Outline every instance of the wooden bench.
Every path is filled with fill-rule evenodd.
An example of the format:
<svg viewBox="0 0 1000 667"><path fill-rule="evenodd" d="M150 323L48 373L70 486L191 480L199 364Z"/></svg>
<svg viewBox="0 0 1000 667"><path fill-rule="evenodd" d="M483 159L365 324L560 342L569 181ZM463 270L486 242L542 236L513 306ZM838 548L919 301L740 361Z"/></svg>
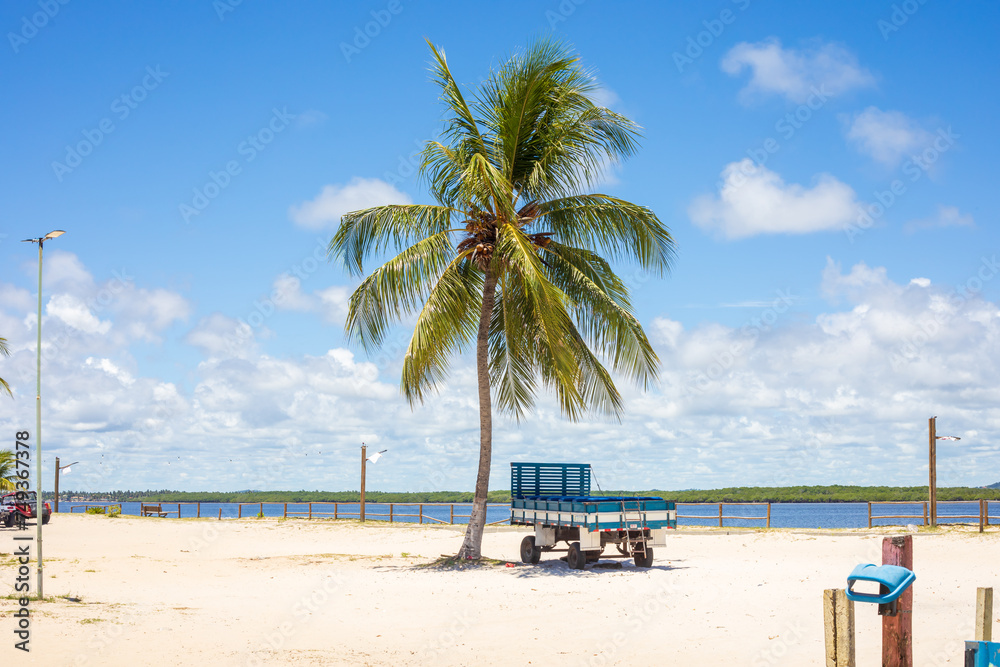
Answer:
<svg viewBox="0 0 1000 667"><path fill-rule="evenodd" d="M161 504L141 504L141 515L144 517L152 516L165 517L169 514L167 511L162 510Z"/></svg>

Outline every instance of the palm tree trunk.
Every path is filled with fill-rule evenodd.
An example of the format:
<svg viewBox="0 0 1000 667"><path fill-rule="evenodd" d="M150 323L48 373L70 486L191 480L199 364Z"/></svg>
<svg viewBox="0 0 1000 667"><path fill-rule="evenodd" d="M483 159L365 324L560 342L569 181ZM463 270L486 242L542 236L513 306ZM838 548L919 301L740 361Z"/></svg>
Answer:
<svg viewBox="0 0 1000 667"><path fill-rule="evenodd" d="M486 509L492 453L492 412L489 370L489 329L494 306L497 279L492 270L488 267L485 276L481 315L477 341L477 372L480 409L480 422L481 436L480 457L473 506L468 526L461 549L458 554L459 558L476 559L481 558L481 546L486 520Z"/></svg>

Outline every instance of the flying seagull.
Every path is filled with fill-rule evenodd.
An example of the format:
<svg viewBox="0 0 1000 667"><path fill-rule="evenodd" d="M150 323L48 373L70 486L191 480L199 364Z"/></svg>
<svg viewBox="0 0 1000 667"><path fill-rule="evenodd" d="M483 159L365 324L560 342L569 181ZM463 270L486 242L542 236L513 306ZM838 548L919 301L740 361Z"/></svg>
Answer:
<svg viewBox="0 0 1000 667"><path fill-rule="evenodd" d="M388 450L386 449L380 451L373 454L366 459L374 464L381 458L382 454Z"/></svg>

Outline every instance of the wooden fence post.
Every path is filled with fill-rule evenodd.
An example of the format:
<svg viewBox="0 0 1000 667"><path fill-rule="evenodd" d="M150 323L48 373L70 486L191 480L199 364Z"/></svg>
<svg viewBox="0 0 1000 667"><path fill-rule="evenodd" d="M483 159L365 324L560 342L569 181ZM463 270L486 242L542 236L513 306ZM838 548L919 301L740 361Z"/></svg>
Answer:
<svg viewBox="0 0 1000 667"><path fill-rule="evenodd" d="M338 503L334 501L334 518L335 520L339 518L338 515Z"/></svg>
<svg viewBox="0 0 1000 667"><path fill-rule="evenodd" d="M394 508L394 504L393 503L389 503L389 523L393 523Z"/></svg>
<svg viewBox="0 0 1000 667"><path fill-rule="evenodd" d="M922 504L923 506L923 525L926 526L928 525L928 504L925 500Z"/></svg>
<svg viewBox="0 0 1000 667"><path fill-rule="evenodd" d="M222 509L223 508L219 507L218 512L218 520L221 520L222 518Z"/></svg>
<svg viewBox="0 0 1000 667"><path fill-rule="evenodd" d="M454 505L453 502L450 506L450 518L449 522L450 524L454 524Z"/></svg>
<svg viewBox="0 0 1000 667"><path fill-rule="evenodd" d="M826 655L826 667L856 667L855 656L855 636L854 605L853 601L847 600L845 589L826 589L823 595L823 601Z"/></svg>
<svg viewBox="0 0 1000 667"><path fill-rule="evenodd" d="M882 615L882 667L913 667L912 650L912 629L913 587L909 586L897 600L898 614L894 616ZM883 565L897 565L913 570L912 535L883 538Z"/></svg>
<svg viewBox="0 0 1000 667"><path fill-rule="evenodd" d="M308 507L308 517L311 521L312 517L312 502L309 502Z"/></svg>
<svg viewBox="0 0 1000 667"><path fill-rule="evenodd" d="M868 529L872 528L872 505L871 501L868 501Z"/></svg>
<svg viewBox="0 0 1000 667"><path fill-rule="evenodd" d="M283 502L283 519L287 519L287 502Z"/></svg>
<svg viewBox="0 0 1000 667"><path fill-rule="evenodd" d="M771 527L771 504L769 501L767 504L766 523L766 527L769 528Z"/></svg>
<svg viewBox="0 0 1000 667"><path fill-rule="evenodd" d="M719 527L722 528L723 526L723 504L719 502L719 510L718 514L719 522Z"/></svg>
<svg viewBox="0 0 1000 667"><path fill-rule="evenodd" d="M239 503L238 506L238 518L242 518L242 503Z"/></svg>
<svg viewBox="0 0 1000 667"><path fill-rule="evenodd" d="M259 515L263 515L263 504L261 501L259 508Z"/></svg>
<svg viewBox="0 0 1000 667"><path fill-rule="evenodd" d="M419 505L418 513L419 517L418 521L421 525L423 522L423 504Z"/></svg>
<svg viewBox="0 0 1000 667"><path fill-rule="evenodd" d="M977 591L975 634L976 641L992 642L992 637L993 595L993 587L984 588L980 587Z"/></svg>
<svg viewBox="0 0 1000 667"><path fill-rule="evenodd" d="M198 501L197 504L197 518L200 518L201 510L201 501Z"/></svg>

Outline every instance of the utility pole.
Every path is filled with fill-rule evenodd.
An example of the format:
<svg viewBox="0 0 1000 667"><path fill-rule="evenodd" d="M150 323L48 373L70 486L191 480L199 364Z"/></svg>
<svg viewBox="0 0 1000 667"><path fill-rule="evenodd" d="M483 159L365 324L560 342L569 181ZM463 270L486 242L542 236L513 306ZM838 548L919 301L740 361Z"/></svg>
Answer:
<svg viewBox="0 0 1000 667"><path fill-rule="evenodd" d="M936 491L936 416L929 418L929 503L930 525L932 527L936 526L937 520Z"/></svg>
<svg viewBox="0 0 1000 667"><path fill-rule="evenodd" d="M361 465L360 510L360 521L365 522L365 500L366 468L367 455L366 454L366 446L363 444L361 448Z"/></svg>

